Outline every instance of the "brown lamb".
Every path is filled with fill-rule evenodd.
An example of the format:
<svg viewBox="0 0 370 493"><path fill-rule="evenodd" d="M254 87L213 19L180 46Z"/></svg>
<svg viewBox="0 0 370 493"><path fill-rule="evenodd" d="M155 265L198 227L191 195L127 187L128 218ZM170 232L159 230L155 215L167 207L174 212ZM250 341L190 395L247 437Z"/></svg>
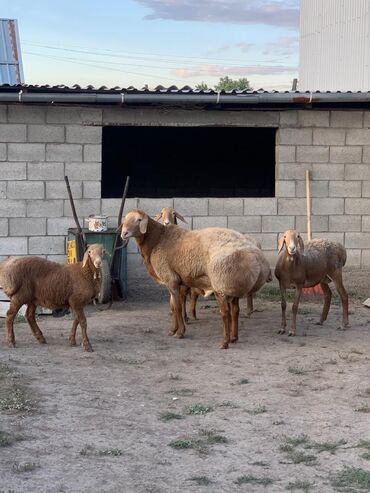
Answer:
<svg viewBox="0 0 370 493"><path fill-rule="evenodd" d="M224 338L221 348L227 349L229 343L238 341L239 298L245 297L259 289L270 277L270 267L261 250L251 244L237 231L224 228L210 228L188 231L173 225L165 226L152 219L141 209L133 209L126 216L121 226L121 239L135 238L149 274L159 283L164 285L170 290L172 313L172 329L169 334L182 338L186 332L182 312L180 289L182 285L199 288L205 291L213 291L221 311L224 327Z"/></svg>
<svg viewBox="0 0 370 493"><path fill-rule="evenodd" d="M319 323L321 326L327 317L330 307L332 293L328 284L333 281L340 296L342 304L342 330L348 326L348 295L343 285L342 276L342 269L346 262L346 250L340 243L322 239L313 239L305 245L299 233L295 230L287 230L280 239L278 247L279 255L275 269L275 274L279 282L281 294L282 320L281 329L277 332L283 334L286 330L286 288L296 287L295 296L292 308L292 327L288 334L293 337L296 333L296 318L302 289L312 287L319 283L324 294L324 304Z"/></svg>
<svg viewBox="0 0 370 493"><path fill-rule="evenodd" d="M102 256L106 254L102 244L94 244L88 246L82 261L74 264L64 265L38 257L11 257L0 264L0 285L10 299L10 306L6 316L6 341L10 347L15 347L14 325L14 319L21 306L25 304L27 308L25 316L35 338L42 344L47 343L35 319L35 313L37 305L54 310L62 308L69 307L74 311L74 318L69 337L70 346L76 346L76 328L80 324L82 336L82 346L87 351L93 351L87 335L87 325L83 308L96 298L100 290L101 284L101 270Z"/></svg>

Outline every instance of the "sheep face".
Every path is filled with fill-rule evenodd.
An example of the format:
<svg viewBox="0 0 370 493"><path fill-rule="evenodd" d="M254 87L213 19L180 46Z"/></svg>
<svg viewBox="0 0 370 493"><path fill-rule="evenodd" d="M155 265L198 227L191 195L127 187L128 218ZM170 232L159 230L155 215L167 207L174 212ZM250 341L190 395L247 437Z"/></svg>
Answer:
<svg viewBox="0 0 370 493"><path fill-rule="evenodd" d="M139 237L145 234L147 230L149 217L145 213L139 209L134 209L127 214L124 219L121 226L121 238L124 240L128 239L132 237Z"/></svg>
<svg viewBox="0 0 370 493"><path fill-rule="evenodd" d="M91 261L96 269L100 269L102 262L102 258L103 256L108 254L104 248L103 245L99 244L93 244L88 246L83 258L83 267L85 267L89 259Z"/></svg>
<svg viewBox="0 0 370 493"><path fill-rule="evenodd" d="M162 220L163 225L168 226L166 225L173 224L177 224L177 218L181 220L181 221L185 223L187 222L184 217L172 208L168 207L164 207L154 218L157 222L158 221Z"/></svg>
<svg viewBox="0 0 370 493"><path fill-rule="evenodd" d="M280 253L285 245L289 256L294 257L299 249L303 251L304 249L304 244L302 239L300 235L296 230L291 229L286 231L279 241L278 246L278 253Z"/></svg>

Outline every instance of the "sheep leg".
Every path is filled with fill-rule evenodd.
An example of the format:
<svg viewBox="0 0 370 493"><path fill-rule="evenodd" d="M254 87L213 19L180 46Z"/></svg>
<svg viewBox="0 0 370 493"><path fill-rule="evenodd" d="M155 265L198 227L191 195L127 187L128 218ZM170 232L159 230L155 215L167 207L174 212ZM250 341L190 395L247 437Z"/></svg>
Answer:
<svg viewBox="0 0 370 493"><path fill-rule="evenodd" d="M253 312L253 295L251 294L250 293L247 297L247 310L246 317L249 318Z"/></svg>
<svg viewBox="0 0 370 493"><path fill-rule="evenodd" d="M281 329L279 329L278 334L284 334L286 331L287 322L286 319L286 309L287 305L286 300L286 288L284 287L280 284L281 298L282 319L281 324Z"/></svg>
<svg viewBox="0 0 370 493"><path fill-rule="evenodd" d="M324 304L322 312L320 317L320 321L316 324L318 325L322 325L324 321L326 321L327 317L330 307L331 303L332 293L330 288L326 282L321 282L320 285L322 290L324 294Z"/></svg>
<svg viewBox="0 0 370 493"><path fill-rule="evenodd" d="M172 319L171 325L172 325L168 335L172 336L175 335L178 329L177 317L176 315L175 302L174 298L171 292L170 293L170 297L171 317L171 321Z"/></svg>
<svg viewBox="0 0 370 493"><path fill-rule="evenodd" d="M331 276L337 290L341 299L342 305L342 324L340 328L344 330L345 328L349 326L348 311L349 307L348 306L348 294L343 284L342 276L342 272L343 271L339 270L334 273Z"/></svg>
<svg viewBox="0 0 370 493"><path fill-rule="evenodd" d="M239 308L239 298L233 298L230 304L231 306L231 342L234 343L238 341L238 330Z"/></svg>
<svg viewBox="0 0 370 493"><path fill-rule="evenodd" d="M295 336L296 334L296 318L298 310L299 303L302 291L302 288L300 288L296 287L295 297L292 308L293 317L292 320L292 328L288 335L291 336Z"/></svg>
<svg viewBox="0 0 370 493"><path fill-rule="evenodd" d="M220 309L220 312L223 320L224 330L224 339L220 347L222 349L227 349L229 345L230 341L230 335L231 317L229 304L223 296L219 294L215 293L215 296Z"/></svg>
<svg viewBox="0 0 370 493"><path fill-rule="evenodd" d="M182 307L182 312L184 321L187 323L189 320L186 310L186 303L187 295L189 291L189 288L186 286L181 286L180 288L180 292Z"/></svg>
<svg viewBox="0 0 370 493"><path fill-rule="evenodd" d="M196 310L196 306L199 295L192 289L190 292L190 309L192 316L192 318L196 320L197 319Z"/></svg>
<svg viewBox="0 0 370 493"><path fill-rule="evenodd" d="M6 341L9 347L11 347L15 348L16 346L15 342L14 327L14 320L22 304L22 303L17 302L14 298L12 299L11 300L10 305L6 315Z"/></svg>
<svg viewBox="0 0 370 493"><path fill-rule="evenodd" d="M77 318L81 328L81 344L85 351L90 352L94 351L93 350L87 335L87 324L86 317L83 311L83 309L79 308L74 308L75 313L75 317Z"/></svg>
<svg viewBox="0 0 370 493"><path fill-rule="evenodd" d="M185 326L182 313L182 303L179 286L177 286L171 289L171 300L173 304L173 333L179 338L183 338L185 333ZM177 324L174 326L175 322Z"/></svg>
<svg viewBox="0 0 370 493"><path fill-rule="evenodd" d="M75 315L75 317L73 321L69 336L69 342L70 346L76 346L76 332L78 325L78 319Z"/></svg>
<svg viewBox="0 0 370 493"><path fill-rule="evenodd" d="M31 329L34 336L39 342L41 344L46 344L46 341L43 334L38 325L35 318L36 309L36 305L30 302L27 306L27 311L26 309L25 317Z"/></svg>

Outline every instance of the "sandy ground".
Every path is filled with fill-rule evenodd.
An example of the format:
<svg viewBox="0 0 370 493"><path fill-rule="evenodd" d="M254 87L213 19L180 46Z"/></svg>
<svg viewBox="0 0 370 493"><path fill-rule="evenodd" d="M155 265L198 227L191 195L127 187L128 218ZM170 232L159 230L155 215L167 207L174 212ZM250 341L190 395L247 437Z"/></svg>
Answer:
<svg viewBox="0 0 370 493"><path fill-rule="evenodd" d="M117 303L107 312L96 312L92 306L88 310L89 336L95 351L87 354L79 347L71 348L66 344L70 318L39 317L39 322L49 344L38 345L25 322L16 324L17 349L9 349L3 342L0 347L0 432L7 432L13 443L0 447L0 492L138 492L255 492L309 491L326 492L336 491L332 479L347 466L370 470L370 460L362 457L367 450L358 446L361 440L370 440L370 310L352 301L350 318L351 326L346 332L336 330L340 320L340 307L333 306L325 327L315 326L320 308L318 304L301 304L299 319L299 335L294 338L279 335L280 303L259 299L251 319L241 318L240 342L226 350L217 349L221 338L221 320L213 302L201 301L199 308L199 320L188 324L185 340L168 337L169 315L167 302L129 301ZM6 404L15 388L19 392L20 410Z"/></svg>

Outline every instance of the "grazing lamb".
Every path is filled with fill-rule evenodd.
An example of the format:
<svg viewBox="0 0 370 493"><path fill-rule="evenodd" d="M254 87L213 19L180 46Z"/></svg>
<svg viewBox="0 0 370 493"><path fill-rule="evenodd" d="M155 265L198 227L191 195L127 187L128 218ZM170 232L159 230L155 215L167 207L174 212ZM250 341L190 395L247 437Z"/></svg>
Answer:
<svg viewBox="0 0 370 493"><path fill-rule="evenodd" d="M9 347L15 347L15 340L13 324L15 316L22 305L26 304L27 308L25 316L35 338L42 344L47 343L35 319L35 313L37 305L54 310L59 308L70 307L74 313L74 318L69 338L70 346L76 346L76 328L80 324L82 335L82 346L87 351L93 351L87 335L87 325L83 307L96 298L100 290L101 282L101 272L102 256L106 254L102 244L88 245L82 261L74 264L63 265L38 257L11 257L0 264L0 285L10 299L10 306L6 316L6 339Z"/></svg>
<svg viewBox="0 0 370 493"><path fill-rule="evenodd" d="M296 287L295 297L292 309L293 315L292 328L288 335L293 337L296 333L296 318L299 302L303 288L308 288L320 283L324 296L324 304L319 324L322 325L327 318L330 306L332 293L328 285L332 280L340 296L342 304L342 329L348 326L348 295L343 285L342 278L342 269L346 261L346 249L339 243L323 239L314 239L308 242L305 247L300 234L294 230L287 230L279 241L278 247L279 255L274 273L279 281L281 294L282 320L282 326L278 333L285 334L286 326L286 288Z"/></svg>
<svg viewBox="0 0 370 493"><path fill-rule="evenodd" d="M261 250L247 242L241 233L223 228L210 228L188 231L173 225L165 226L152 219L141 209L133 209L126 216L121 226L121 239L135 238L149 274L159 283L166 285L171 294L172 320L172 329L170 334L182 338L185 332L185 326L182 314L180 291L180 285L199 288L205 291L213 291L221 311L224 327L224 339L221 347L226 349L230 343L238 340L239 299L258 290L270 276L270 267Z"/></svg>

